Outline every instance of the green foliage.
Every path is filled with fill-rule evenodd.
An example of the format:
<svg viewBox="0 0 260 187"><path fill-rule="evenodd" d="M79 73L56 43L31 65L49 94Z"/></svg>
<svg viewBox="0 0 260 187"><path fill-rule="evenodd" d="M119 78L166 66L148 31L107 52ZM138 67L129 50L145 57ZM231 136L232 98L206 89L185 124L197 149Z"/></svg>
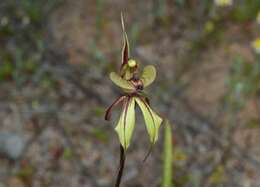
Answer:
<svg viewBox="0 0 260 187"><path fill-rule="evenodd" d="M17 176L23 178L23 179L27 178L31 178L35 171L35 170L31 165L27 164L21 168L16 174Z"/></svg>
<svg viewBox="0 0 260 187"><path fill-rule="evenodd" d="M43 24L45 21L45 15L46 15L62 1L58 0L21 0L20 3L21 8L25 11L24 12L30 19L34 24Z"/></svg>
<svg viewBox="0 0 260 187"><path fill-rule="evenodd" d="M105 111L105 108L98 106L96 107L94 107L93 110L93 114L98 117L104 116L103 115Z"/></svg>
<svg viewBox="0 0 260 187"><path fill-rule="evenodd" d="M209 182L214 185L222 184L225 180L226 180L224 167L221 165L219 166L218 166L209 178Z"/></svg>
<svg viewBox="0 0 260 187"><path fill-rule="evenodd" d="M172 135L171 128L170 124L168 120L166 120L165 124L164 141L164 159L163 157L164 163L162 187L173 187L172 178L172 165L173 157L172 159L173 152Z"/></svg>
<svg viewBox="0 0 260 187"><path fill-rule="evenodd" d="M53 80L50 74L51 73L47 73L47 72L43 74L41 78L39 83L43 88L47 89L51 87L55 86L56 81Z"/></svg>
<svg viewBox="0 0 260 187"><path fill-rule="evenodd" d="M95 136L94 137L101 141L106 142L109 138L109 136L106 131L105 131L101 129L96 128L92 130L94 131L91 133Z"/></svg>
<svg viewBox="0 0 260 187"><path fill-rule="evenodd" d="M260 93L260 61L257 61L253 63L245 62L243 58L241 57L237 57L234 61L234 63L231 72L231 76L228 82L229 89L226 98L225 98L228 103L231 104L232 108L239 109L245 104L245 101L251 97L256 95Z"/></svg>
<svg viewBox="0 0 260 187"><path fill-rule="evenodd" d="M50 12L61 0L57 0L51 1L49 0L45 1L41 0L37 1L33 0L24 0L18 1L14 0L5 1L1 7L0 5L0 16L1 20L0 29L0 38L1 42L0 53L0 61L2 62L0 66L0 81L13 80L19 85L21 85L31 80L32 75L36 72L41 62L42 57L44 52L44 38L43 34L46 27L47 16ZM7 46L12 46L11 48Z"/></svg>
<svg viewBox="0 0 260 187"><path fill-rule="evenodd" d="M71 160L73 157L73 153L71 149L69 148L65 148L63 152L62 157L66 160Z"/></svg>
<svg viewBox="0 0 260 187"><path fill-rule="evenodd" d="M186 0L175 0L176 5L180 6L184 6L186 2Z"/></svg>
<svg viewBox="0 0 260 187"><path fill-rule="evenodd" d="M6 80L7 79L11 77L12 76L13 68L14 68L12 64L7 62L4 62L4 63L0 65L0 81Z"/></svg>
<svg viewBox="0 0 260 187"><path fill-rule="evenodd" d="M260 118L252 118L254 119L250 119L247 124L247 128L252 128L252 129L256 128L260 128Z"/></svg>
<svg viewBox="0 0 260 187"><path fill-rule="evenodd" d="M155 0L154 2L153 9L154 19L158 22L156 23L162 24L166 24L168 22L167 11L167 1L165 0Z"/></svg>
<svg viewBox="0 0 260 187"><path fill-rule="evenodd" d="M42 13L43 2L39 1L27 0L21 0L21 5L23 9L26 14L31 20L32 22L37 23L41 23Z"/></svg>
<svg viewBox="0 0 260 187"><path fill-rule="evenodd" d="M240 21L241 22L253 20L256 18L257 13L260 9L260 1L258 0L245 0L247 1L242 1L244 2L240 4L235 7L232 13L233 17L236 21Z"/></svg>
<svg viewBox="0 0 260 187"><path fill-rule="evenodd" d="M102 28L104 24L103 14L102 16L104 9L104 0L96 0L96 9L97 13L96 18L96 39L98 39L100 37Z"/></svg>
<svg viewBox="0 0 260 187"><path fill-rule="evenodd" d="M187 159L187 155L183 150L179 148L175 148L173 151L173 160L174 162L180 164L181 166L181 162L185 162Z"/></svg>
<svg viewBox="0 0 260 187"><path fill-rule="evenodd" d="M41 106L38 100L33 100L31 104L32 108L36 110L37 109Z"/></svg>
<svg viewBox="0 0 260 187"><path fill-rule="evenodd" d="M213 21L209 20L210 21L207 21L204 27L204 29L205 33L209 34L213 32L215 29L215 23Z"/></svg>

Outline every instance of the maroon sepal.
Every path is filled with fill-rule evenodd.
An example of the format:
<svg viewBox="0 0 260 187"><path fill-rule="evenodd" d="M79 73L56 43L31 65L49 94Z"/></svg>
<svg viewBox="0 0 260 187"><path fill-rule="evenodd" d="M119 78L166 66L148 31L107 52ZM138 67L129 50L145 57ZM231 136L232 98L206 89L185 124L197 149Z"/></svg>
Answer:
<svg viewBox="0 0 260 187"><path fill-rule="evenodd" d="M127 35L125 30L124 21L123 15L121 13L121 21L123 33L124 45L122 49L122 62L120 68L120 72L122 72L123 66L128 63L129 57L129 45Z"/></svg>
<svg viewBox="0 0 260 187"><path fill-rule="evenodd" d="M126 97L125 95L124 95L120 97L115 100L106 111L105 116L105 120L108 120L106 121L110 120L111 116L111 114L113 107L117 106L119 103L123 101Z"/></svg>

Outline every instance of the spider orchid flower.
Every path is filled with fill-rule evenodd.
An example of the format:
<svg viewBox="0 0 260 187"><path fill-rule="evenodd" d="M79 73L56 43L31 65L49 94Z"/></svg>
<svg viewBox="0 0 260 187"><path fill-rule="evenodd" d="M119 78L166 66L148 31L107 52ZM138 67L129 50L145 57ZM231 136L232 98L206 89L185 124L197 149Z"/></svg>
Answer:
<svg viewBox="0 0 260 187"><path fill-rule="evenodd" d="M110 119L112 109L119 104L122 104L122 111L119 120L115 129L119 137L120 144L125 150L129 147L134 128L135 128L135 110L136 106L139 106L142 112L146 126L152 145L158 140L158 136L159 128L162 122L162 118L153 111L150 106L148 98L144 95L143 90L147 87L155 80L156 76L156 70L153 65L149 65L145 66L141 74L139 74L138 69L139 66L135 60L129 58L129 44L126 32L125 33L124 23L121 15L122 29L123 27L124 44L122 50L122 61L119 73L113 72L110 73L110 79L114 84L122 89L123 95L116 99L112 105L107 109L105 117L106 121Z"/></svg>

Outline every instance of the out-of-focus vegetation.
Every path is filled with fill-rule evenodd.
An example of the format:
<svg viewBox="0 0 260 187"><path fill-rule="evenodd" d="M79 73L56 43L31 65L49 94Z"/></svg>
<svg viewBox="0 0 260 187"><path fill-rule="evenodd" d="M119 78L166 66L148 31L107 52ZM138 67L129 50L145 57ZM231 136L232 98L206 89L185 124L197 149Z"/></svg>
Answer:
<svg viewBox="0 0 260 187"><path fill-rule="evenodd" d="M172 148L173 150L172 137L171 126L168 120L165 122L164 143L164 155L163 159L164 161L163 178L162 183L162 187L173 187L172 178L173 173L172 172L172 161L173 161L172 157L173 153Z"/></svg>
<svg viewBox="0 0 260 187"><path fill-rule="evenodd" d="M104 187L113 185L118 162L118 146L113 127L103 120L105 108L121 93L109 83L108 72L119 67L122 38L119 13L124 12L126 28L129 36L132 55L143 67L148 64L154 64L158 70L158 77L151 89L152 106L156 106L160 114L167 117L171 126L165 125L164 139L160 138L152 154L145 164L141 164L147 145L144 126L137 111L136 137L127 154L128 160L121 186L156 186L201 187L260 186L260 154L259 150L260 118L260 46L259 42L260 24L260 0L179 0L127 1L82 0L74 1L52 0L1 0L0 5L0 171L0 187L74 186Z"/></svg>
<svg viewBox="0 0 260 187"><path fill-rule="evenodd" d="M1 82L10 80L14 80L17 84L21 86L22 84L32 80L32 76L38 69L43 60L43 54L46 47L45 39L48 37L46 30L48 22L47 16L61 1L57 0L51 1L45 1L23 0L19 1L13 0L8 1L3 1L0 3L1 7L0 20L0 38L1 42L0 59L1 63L0 76L0 80Z"/></svg>

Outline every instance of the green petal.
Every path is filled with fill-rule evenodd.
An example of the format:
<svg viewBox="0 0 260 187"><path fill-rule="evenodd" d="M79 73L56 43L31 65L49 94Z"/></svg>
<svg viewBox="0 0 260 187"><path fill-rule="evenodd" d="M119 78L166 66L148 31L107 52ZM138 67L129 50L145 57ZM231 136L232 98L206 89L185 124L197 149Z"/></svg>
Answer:
<svg viewBox="0 0 260 187"><path fill-rule="evenodd" d="M133 85L132 86L131 82L128 81L119 76L117 73L113 72L110 73L110 78L113 83L120 87L124 89L131 90L135 89Z"/></svg>
<svg viewBox="0 0 260 187"><path fill-rule="evenodd" d="M134 128L135 124L135 99L133 98L129 98L125 105L124 105L122 113L121 113L119 121L115 129L118 134L121 145L123 146L125 150L129 147L130 142Z"/></svg>
<svg viewBox="0 0 260 187"><path fill-rule="evenodd" d="M144 87L147 87L149 85L155 80L156 76L156 68L152 65L147 65L149 66L145 66L143 70L143 72L141 76L141 80L143 81Z"/></svg>
<svg viewBox="0 0 260 187"><path fill-rule="evenodd" d="M137 97L135 97L135 99L141 109L142 113L143 114L146 125L146 127L150 137L150 141L154 144L158 139L159 128L162 122L162 118L159 117L150 107L146 102L146 101Z"/></svg>
<svg viewBox="0 0 260 187"><path fill-rule="evenodd" d="M130 80L133 76L133 74L130 69L131 68L127 68L126 73L125 71L124 77L126 80Z"/></svg>

